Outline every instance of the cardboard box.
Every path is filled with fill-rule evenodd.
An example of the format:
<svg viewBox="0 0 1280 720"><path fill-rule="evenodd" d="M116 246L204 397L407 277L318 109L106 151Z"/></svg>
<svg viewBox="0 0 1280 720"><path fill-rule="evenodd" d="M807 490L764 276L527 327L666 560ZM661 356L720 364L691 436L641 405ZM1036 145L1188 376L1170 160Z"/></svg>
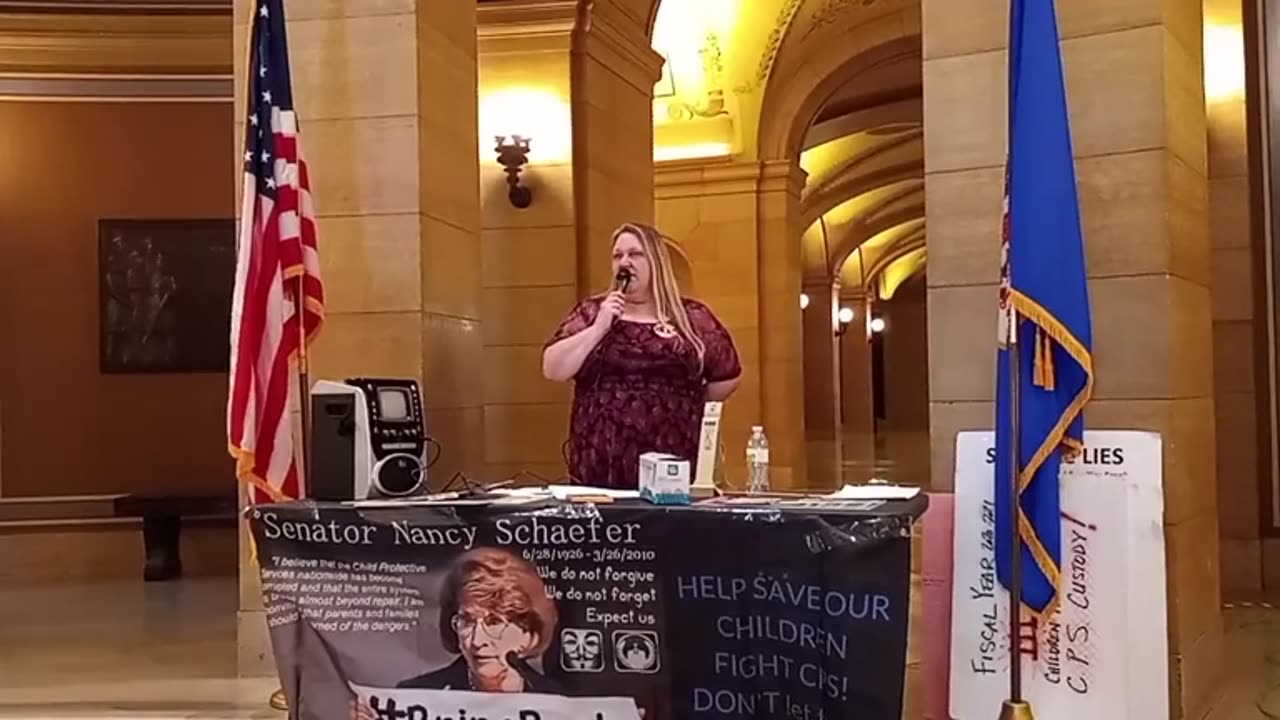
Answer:
<svg viewBox="0 0 1280 720"><path fill-rule="evenodd" d="M656 504L690 504L692 500L690 489L691 485L689 461L673 455L649 452L641 455L639 461L639 488L641 497Z"/></svg>

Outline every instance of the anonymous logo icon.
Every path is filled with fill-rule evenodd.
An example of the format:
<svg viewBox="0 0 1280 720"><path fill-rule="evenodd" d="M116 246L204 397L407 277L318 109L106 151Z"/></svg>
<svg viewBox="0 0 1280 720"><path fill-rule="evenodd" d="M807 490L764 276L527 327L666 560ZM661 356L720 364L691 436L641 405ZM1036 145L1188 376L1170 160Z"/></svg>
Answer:
<svg viewBox="0 0 1280 720"><path fill-rule="evenodd" d="M564 670L570 672L599 672L604 669L603 646L603 639L600 631L590 629L564 628L561 633L561 665Z"/></svg>
<svg viewBox="0 0 1280 720"><path fill-rule="evenodd" d="M657 673L660 663L657 633L650 631L615 631L613 635L615 668L620 672L631 673Z"/></svg>

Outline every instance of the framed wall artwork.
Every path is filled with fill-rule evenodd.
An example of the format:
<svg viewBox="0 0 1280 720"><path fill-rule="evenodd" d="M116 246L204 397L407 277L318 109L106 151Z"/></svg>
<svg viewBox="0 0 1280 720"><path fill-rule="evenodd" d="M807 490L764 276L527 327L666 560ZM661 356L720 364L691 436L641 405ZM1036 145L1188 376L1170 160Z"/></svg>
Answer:
<svg viewBox="0 0 1280 720"><path fill-rule="evenodd" d="M229 365L230 312L235 270L235 220L227 219L154 220L150 219L101 219L98 228L99 330L99 370L106 374L227 372Z"/></svg>

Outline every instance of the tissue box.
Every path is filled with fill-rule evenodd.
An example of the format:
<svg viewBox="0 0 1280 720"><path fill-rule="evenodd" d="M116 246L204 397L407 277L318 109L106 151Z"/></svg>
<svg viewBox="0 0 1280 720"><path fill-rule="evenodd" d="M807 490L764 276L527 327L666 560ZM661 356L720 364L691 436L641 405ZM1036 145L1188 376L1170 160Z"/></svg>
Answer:
<svg viewBox="0 0 1280 720"><path fill-rule="evenodd" d="M690 461L671 455L651 452L642 454L639 460L639 488L641 497L656 504L690 504L692 500L690 490Z"/></svg>

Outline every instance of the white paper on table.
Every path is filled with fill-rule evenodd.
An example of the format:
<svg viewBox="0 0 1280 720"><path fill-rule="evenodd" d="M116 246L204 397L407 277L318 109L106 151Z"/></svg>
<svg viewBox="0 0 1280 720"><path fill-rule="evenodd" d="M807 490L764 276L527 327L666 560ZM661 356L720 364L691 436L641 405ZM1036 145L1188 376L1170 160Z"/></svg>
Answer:
<svg viewBox="0 0 1280 720"><path fill-rule="evenodd" d="M832 499L896 500L906 500L916 497L920 491L920 487L903 486L884 484L852 485L845 484L839 491L823 496Z"/></svg>
<svg viewBox="0 0 1280 720"><path fill-rule="evenodd" d="M514 497L544 497L551 496L558 500L565 500L577 496L605 496L615 499L634 499L640 497L639 492L635 490L621 490L609 488L574 485L552 485L550 486L533 486L504 489L497 491Z"/></svg>

